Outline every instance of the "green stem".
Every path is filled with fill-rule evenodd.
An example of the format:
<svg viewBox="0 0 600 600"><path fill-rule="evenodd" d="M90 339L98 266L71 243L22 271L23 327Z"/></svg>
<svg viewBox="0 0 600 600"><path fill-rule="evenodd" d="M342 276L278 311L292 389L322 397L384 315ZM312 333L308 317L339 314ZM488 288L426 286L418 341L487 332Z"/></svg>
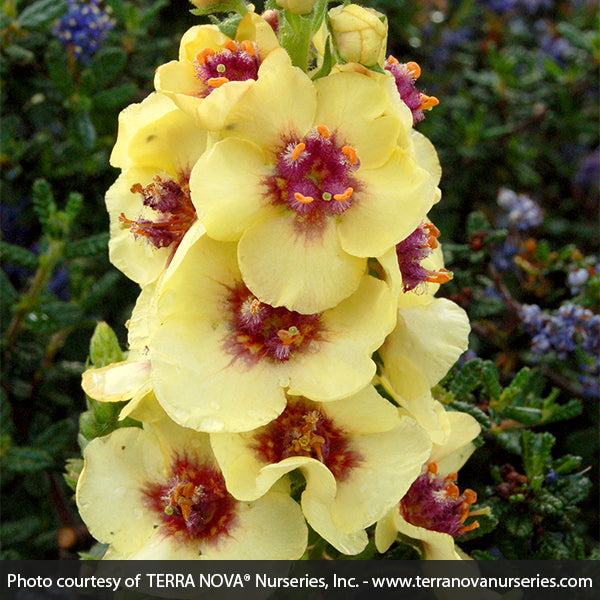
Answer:
<svg viewBox="0 0 600 600"><path fill-rule="evenodd" d="M244 16L248 12L248 8L244 0L232 0L231 5L232 9L236 10L240 15Z"/></svg>
<svg viewBox="0 0 600 600"><path fill-rule="evenodd" d="M64 249L64 242L51 239L45 254L40 257L38 266L28 291L22 296L17 305L17 309L9 326L5 339L4 347L7 349L11 347L18 335L21 329L23 319L27 313L33 309L37 304L39 295L46 286L50 279L58 262L62 257Z"/></svg>
<svg viewBox="0 0 600 600"><path fill-rule="evenodd" d="M291 58L293 65L301 68L304 72L308 72L308 65L309 53L312 36L312 25L310 19L304 17L293 13L287 9L281 12L283 17L280 24L280 44L287 51Z"/></svg>

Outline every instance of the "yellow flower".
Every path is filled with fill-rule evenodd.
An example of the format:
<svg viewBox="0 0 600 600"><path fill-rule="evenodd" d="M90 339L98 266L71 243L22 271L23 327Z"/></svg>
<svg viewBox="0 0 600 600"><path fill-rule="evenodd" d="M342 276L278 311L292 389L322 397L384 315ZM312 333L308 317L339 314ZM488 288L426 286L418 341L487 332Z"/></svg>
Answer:
<svg viewBox="0 0 600 600"><path fill-rule="evenodd" d="M466 519L482 512L470 510L472 504L476 502L476 494L471 490L460 491L456 485L457 472L474 450L472 442L481 430L475 419L464 413L449 412L450 435L443 445L435 445L427 465L398 504L383 518L376 524L375 541L378 551L385 552L392 544L399 533L421 543L425 560L462 560L461 552L455 545L454 539L478 526L476 521L465 523Z"/></svg>
<svg viewBox="0 0 600 600"><path fill-rule="evenodd" d="M240 269L248 286L264 303L312 314L335 305L355 291L365 270L367 257L382 255L414 230L437 199L433 179L398 142L402 125L382 85L357 73L337 73L312 83L306 74L294 67L280 67L265 73L233 108L222 132L224 139L216 143L196 164L190 182L192 199L210 238L226 241L239 240Z"/></svg>
<svg viewBox="0 0 600 600"><path fill-rule="evenodd" d="M189 179L191 169L206 147L206 132L197 127L193 119L180 110L165 96L153 93L141 103L131 105L120 114L118 137L111 156L111 164L124 170L105 196L110 219L109 257L112 263L130 278L143 286L152 282L162 273L186 234L196 220L196 212L190 198Z"/></svg>
<svg viewBox="0 0 600 600"><path fill-rule="evenodd" d="M84 451L85 465L78 482L76 498L80 514L94 537L109 546L106 558L147 560L156 559L239 559L290 560L300 558L306 548L307 532L300 508L285 492L285 486L270 492L253 502L239 502L227 492L224 480L212 453L207 435L180 428L167 420L143 428L122 428L105 437L93 439Z"/></svg>
<svg viewBox="0 0 600 600"><path fill-rule="evenodd" d="M308 13L312 11L316 3L316 0L276 0L277 5L281 8L289 10L293 13L303 15Z"/></svg>
<svg viewBox="0 0 600 600"><path fill-rule="evenodd" d="M329 18L331 30L340 56L344 61L358 63L368 67L378 64L382 66L385 56L388 28L387 17L371 8L367 8L354 4L350 4L345 6L339 6L329 10Z"/></svg>
<svg viewBox="0 0 600 600"><path fill-rule="evenodd" d="M219 130L231 107L253 85L254 81L276 65L291 63L288 54L281 48L270 25L256 13L248 12L240 22L234 41L224 34L214 25L194 26L185 33L180 42L179 59L163 65L157 69L154 82L156 90L168 96L183 110L196 118L201 126L210 130Z"/></svg>
<svg viewBox="0 0 600 600"><path fill-rule="evenodd" d="M247 431L268 423L282 412L286 403L286 394L301 395L317 401L332 401L355 393L370 383L376 368L370 354L382 343L394 324L394 306L387 284L365 274L355 293L335 307L321 313L302 314L261 302L245 285L238 268L235 244L217 242L205 236L196 241L183 253L178 253L160 285L157 306L158 327L146 342L151 362L150 377L157 400L172 419L181 425L202 431Z"/></svg>
<svg viewBox="0 0 600 600"><path fill-rule="evenodd" d="M392 404L380 397L373 387L369 386L356 395L334 402L320 403L301 398L289 398L286 409L278 418L267 425L251 432L238 434L211 434L211 444L230 491L237 499L250 501L261 496L286 474L298 468L306 480L306 486L301 498L302 511L311 527L338 550L347 554L358 554L367 543L365 529L384 516L402 497L419 474L430 453L431 443L425 431L408 417L400 417Z"/></svg>

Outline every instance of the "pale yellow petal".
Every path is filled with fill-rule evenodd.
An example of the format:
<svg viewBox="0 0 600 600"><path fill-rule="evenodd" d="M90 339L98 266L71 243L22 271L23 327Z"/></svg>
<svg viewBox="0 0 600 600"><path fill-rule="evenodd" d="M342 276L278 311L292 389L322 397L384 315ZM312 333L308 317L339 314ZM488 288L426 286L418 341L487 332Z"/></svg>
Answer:
<svg viewBox="0 0 600 600"><path fill-rule="evenodd" d="M191 173L190 184L191 197L200 219L204 225L209 236L222 241L236 241L246 229L260 218L270 214L273 210L266 199L264 180L270 173L270 168L265 162L265 156L259 147L253 143L237 139L225 139L216 144L198 160Z"/></svg>
<svg viewBox="0 0 600 600"><path fill-rule="evenodd" d="M472 416L466 413L450 411L446 413L450 427L450 434L444 445L434 445L430 459L430 462L436 462L438 465L439 472L444 473L457 472L464 464L475 449L475 447L471 442L481 433L481 426Z"/></svg>
<svg viewBox="0 0 600 600"><path fill-rule="evenodd" d="M333 131L338 131L342 144L352 146L356 151L362 168L372 169L383 165L389 158L396 145L400 124L399 119L392 114L383 88L375 81L358 73L342 72L318 79L315 83L317 90L318 106L314 125L324 124Z"/></svg>
<svg viewBox="0 0 600 600"><path fill-rule="evenodd" d="M374 169L359 169L357 176L361 183L362 188L357 194L357 202L342 215L338 226L342 245L347 252L355 256L381 256L416 229L433 204L434 198L434 188L426 171L417 167L407 153L397 148L382 167Z"/></svg>
<svg viewBox="0 0 600 600"><path fill-rule="evenodd" d="M240 241L238 251L239 264L245 282L259 299L273 306L281 306L307 314L313 314L334 306L354 292L357 288L366 268L366 261L346 254L341 248L335 227L331 221L325 221L323 230L307 232L297 229L294 212L286 211L263 219L256 223L245 232Z"/></svg>
<svg viewBox="0 0 600 600"><path fill-rule="evenodd" d="M398 511L395 515L395 521L399 532L413 539L418 540L422 543L424 556L424 560L462 560L455 549L454 538L446 533L442 533L415 526L405 521Z"/></svg>
<svg viewBox="0 0 600 600"><path fill-rule="evenodd" d="M146 360L132 362L128 361L119 362L97 369L89 369L84 372L82 378L82 387L86 394L96 400L106 402L117 402L127 400L142 393L147 393L150 389L150 361Z"/></svg>
<svg viewBox="0 0 600 600"><path fill-rule="evenodd" d="M379 553L384 553L389 549L398 536L398 531L395 524L395 514L399 509L397 504L383 517L378 521L375 530L375 545Z"/></svg>

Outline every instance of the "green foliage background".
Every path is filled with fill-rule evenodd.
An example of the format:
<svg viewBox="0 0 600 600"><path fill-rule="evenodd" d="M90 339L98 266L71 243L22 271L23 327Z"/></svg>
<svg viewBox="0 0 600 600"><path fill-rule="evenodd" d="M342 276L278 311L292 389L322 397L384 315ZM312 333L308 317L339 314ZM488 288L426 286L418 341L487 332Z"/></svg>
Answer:
<svg viewBox="0 0 600 600"><path fill-rule="evenodd" d="M430 216L442 232L447 264L455 278L440 291L465 307L472 320L471 352L434 391L447 408L469 412L482 423L481 447L461 473L460 486L477 490L480 506L492 509L461 545L476 558L597 558L598 530L598 397L580 385L584 355L535 357L517 311L522 304L537 304L551 312L568 300L598 313L598 234L598 67L600 52L595 3L558 1L531 13L522 7L503 12L496 9L502 2L425 0L374 0L368 4L389 15L391 52L401 61L415 60L424 70L418 86L441 100L418 127L436 145L443 167L443 199ZM97 332L90 359L97 367L120 359L125 340L124 326L139 290L107 262L108 220L102 197L119 173L108 165L120 110L151 92L155 67L176 57L181 33L200 20L190 14L187 0L106 0L117 25L88 64L82 64L54 37L53 29L67 2L59 0L3 0L0 21L2 214L1 269L2 387L0 391L1 558L71 558L90 549L92 542L78 516L70 487L77 478L81 445L118 427L116 407L101 406L84 397L79 385L97 322L107 322ZM495 200L502 185L538 200L545 213L544 224L531 232L508 231ZM493 258L507 238L518 247L511 270L499 272ZM587 283L573 295L566 280L573 267L591 270ZM415 558L411 545L400 543L391 548L387 558ZM316 538L311 546L311 557L338 556ZM566 40L562 55L548 41ZM371 544L360 558L373 556Z"/></svg>

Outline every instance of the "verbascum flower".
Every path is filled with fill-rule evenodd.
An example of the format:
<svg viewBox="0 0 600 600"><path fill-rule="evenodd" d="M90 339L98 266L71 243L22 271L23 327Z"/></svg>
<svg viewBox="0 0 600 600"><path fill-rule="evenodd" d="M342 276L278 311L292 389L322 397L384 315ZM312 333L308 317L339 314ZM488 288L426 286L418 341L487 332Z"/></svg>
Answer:
<svg viewBox="0 0 600 600"><path fill-rule="evenodd" d="M455 540L465 533L479 526L478 522L468 519L488 511L471 511L471 506L476 502L477 496L473 490L466 489L461 493L456 483L458 477L457 472L476 447L471 443L480 432L480 427L474 419L465 413L448 412L451 433L444 445L434 445L434 449L425 467L398 504L382 519L377 523L375 534L375 543L379 552L384 552L392 545L399 533L421 543L424 558L430 560L462 560L461 553L455 545Z"/></svg>
<svg viewBox="0 0 600 600"><path fill-rule="evenodd" d="M280 46L271 26L259 16L250 12L241 21L234 40L224 34L214 25L194 26L185 33L181 40L178 60L163 65L157 69L154 83L157 91L167 95L183 110L196 118L201 126L210 130L217 130L221 128L229 110L263 73L279 64L291 64L289 56Z"/></svg>
<svg viewBox="0 0 600 600"><path fill-rule="evenodd" d="M316 3L316 0L276 0L276 4L281 8L289 10L293 13L301 15L307 14L312 11Z"/></svg>
<svg viewBox="0 0 600 600"><path fill-rule="evenodd" d="M307 541L307 529L299 506L284 492L285 486L269 492L254 502L240 502L230 495L210 448L208 436L181 428L167 420L140 428L124 428L90 442L84 452L85 465L78 482L76 498L80 513L94 538L110 546L105 558L147 560L186 559L298 559L304 552Z"/></svg>
<svg viewBox="0 0 600 600"><path fill-rule="evenodd" d="M368 67L383 63L386 48L388 28L387 17L371 8L367 8L354 4L332 8L329 12L329 21L332 34L334 38L337 50L343 61L359 63Z"/></svg>
<svg viewBox="0 0 600 600"><path fill-rule="evenodd" d="M218 142L196 164L189 182L193 201L210 237L225 241L239 241L238 258L245 283L261 301L305 313L319 312L337 304L356 290L366 269L367 257L380 256L414 230L437 199L435 181L398 142L402 123L387 99L387 93L377 82L357 73L336 73L313 82L300 69L284 66L267 72L232 109L221 134L226 138Z"/></svg>
<svg viewBox="0 0 600 600"><path fill-rule="evenodd" d="M130 278L143 286L152 282L164 271L184 237L197 219L195 209L190 197L189 180L191 169L206 147L206 132L198 127L193 119L164 96L153 93L141 103L129 106L120 115L117 141L111 155L111 164L124 170L107 193L105 199L110 218L109 256L112 263Z"/></svg>
<svg viewBox="0 0 600 600"><path fill-rule="evenodd" d="M430 454L431 443L425 431L409 417L401 417L395 407L380 396L373 387L369 386L356 395L339 401L326 403L313 402L303 398L289 398L285 411L268 425L247 433L235 434L211 434L211 445L224 475L228 490L237 498L250 501L261 496L290 471L299 470L305 478L306 486L301 498L302 511L311 527L338 550L347 554L358 554L367 543L366 528L385 515L409 489Z"/></svg>
<svg viewBox="0 0 600 600"><path fill-rule="evenodd" d="M203 431L247 431L266 424L283 412L287 395L301 395L316 401L332 401L354 394L369 384L376 370L371 355L394 326L394 304L388 287L384 282L367 275L363 277L356 292L335 307L319 313L303 314L262 302L247 288L238 269L235 244L217 242L205 236L196 241L185 251L177 254L158 290L157 319L160 324L145 344L149 350L151 383L158 401L171 418L181 425Z"/></svg>

